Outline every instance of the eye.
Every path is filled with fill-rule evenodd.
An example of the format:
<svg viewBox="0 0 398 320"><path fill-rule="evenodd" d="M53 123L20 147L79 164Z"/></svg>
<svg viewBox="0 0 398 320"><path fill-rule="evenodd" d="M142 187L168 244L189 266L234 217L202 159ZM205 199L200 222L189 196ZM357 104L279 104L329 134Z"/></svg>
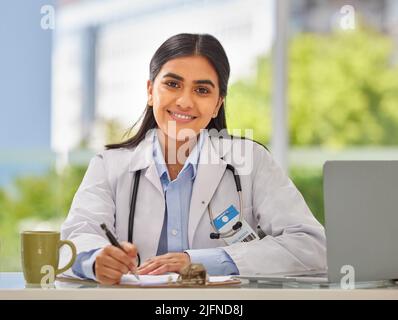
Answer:
<svg viewBox="0 0 398 320"><path fill-rule="evenodd" d="M200 87L196 89L196 93L197 92L202 95L207 94L211 93L210 92L210 90L205 87Z"/></svg>
<svg viewBox="0 0 398 320"><path fill-rule="evenodd" d="M179 84L177 82L173 81L166 81L165 84L170 87L175 88L179 88Z"/></svg>

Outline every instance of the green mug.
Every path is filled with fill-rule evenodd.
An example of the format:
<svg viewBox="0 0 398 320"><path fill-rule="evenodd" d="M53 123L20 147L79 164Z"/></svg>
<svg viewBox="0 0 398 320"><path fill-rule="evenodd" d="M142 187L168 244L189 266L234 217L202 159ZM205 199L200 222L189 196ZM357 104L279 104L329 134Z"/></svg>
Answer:
<svg viewBox="0 0 398 320"><path fill-rule="evenodd" d="M45 276L47 282L54 282L55 276L68 270L73 264L76 258L76 247L70 240L60 240L60 233L56 231L25 231L21 233L21 247L22 265L25 281L29 284L41 284ZM65 267L58 269L59 257L59 250L63 245L67 245L71 248L72 254L72 258L68 264Z"/></svg>

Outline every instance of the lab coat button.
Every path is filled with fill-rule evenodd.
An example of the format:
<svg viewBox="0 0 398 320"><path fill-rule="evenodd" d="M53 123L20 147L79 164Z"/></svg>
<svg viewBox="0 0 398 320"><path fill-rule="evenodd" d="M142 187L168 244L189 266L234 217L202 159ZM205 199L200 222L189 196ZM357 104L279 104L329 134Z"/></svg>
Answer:
<svg viewBox="0 0 398 320"><path fill-rule="evenodd" d="M178 232L177 231L176 229L173 229L171 232L173 236L176 236Z"/></svg>

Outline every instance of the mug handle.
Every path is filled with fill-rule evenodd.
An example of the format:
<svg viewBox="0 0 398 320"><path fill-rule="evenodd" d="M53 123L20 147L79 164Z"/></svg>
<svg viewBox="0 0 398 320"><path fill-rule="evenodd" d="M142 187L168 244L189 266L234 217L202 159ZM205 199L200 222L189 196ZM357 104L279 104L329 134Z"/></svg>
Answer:
<svg viewBox="0 0 398 320"><path fill-rule="evenodd" d="M72 241L66 240L61 240L59 241L58 250L64 245L68 245L71 249L72 253L72 257L68 264L64 267L56 270L56 275L57 275L64 272L70 268L74 263L76 258L76 248Z"/></svg>

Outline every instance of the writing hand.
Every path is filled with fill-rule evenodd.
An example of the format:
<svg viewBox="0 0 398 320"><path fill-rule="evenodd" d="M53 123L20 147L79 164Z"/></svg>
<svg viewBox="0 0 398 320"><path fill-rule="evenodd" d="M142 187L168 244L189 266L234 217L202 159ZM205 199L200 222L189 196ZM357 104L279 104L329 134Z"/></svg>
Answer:
<svg viewBox="0 0 398 320"><path fill-rule="evenodd" d="M103 248L96 258L95 265L95 272L97 280L102 284L112 285L120 282L121 277L131 271L135 272L136 268L137 258L137 251L136 246L132 244L127 242L123 242L120 244L124 250L122 250L112 245L109 245Z"/></svg>

